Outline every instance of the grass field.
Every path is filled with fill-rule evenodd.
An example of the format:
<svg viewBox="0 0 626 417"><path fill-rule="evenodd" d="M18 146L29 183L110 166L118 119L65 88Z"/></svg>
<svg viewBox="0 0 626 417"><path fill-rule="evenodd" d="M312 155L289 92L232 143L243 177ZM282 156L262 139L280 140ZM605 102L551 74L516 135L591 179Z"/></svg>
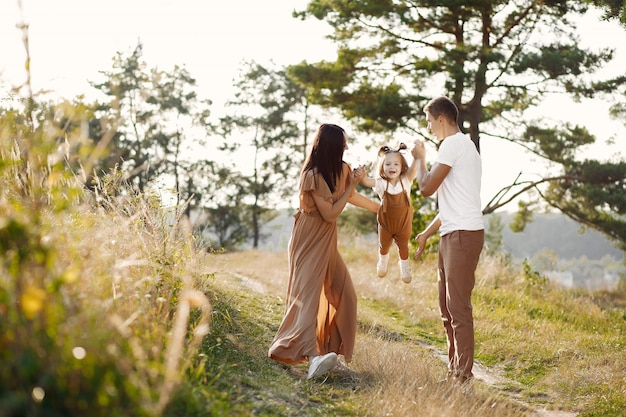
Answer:
<svg viewBox="0 0 626 417"><path fill-rule="evenodd" d="M350 366L355 373L348 375L330 375L323 390L342 390L343 394L327 393L328 405L336 415L417 416L508 416L531 415L556 416L590 416L623 415L626 409L624 350L624 333L626 321L623 295L569 292L525 276L522 268L507 264L506 259L485 256L481 261L474 298L477 344L477 379L472 396L438 386L436 382L445 376L445 364L442 359L445 349L445 341L437 310L435 260L431 258L413 265L415 278L410 285L402 283L397 272L391 269L388 277L381 279L375 276L375 248L366 246L356 238L343 243L342 252L352 274L359 297L359 331L354 359ZM251 252L215 255L215 285L228 289L234 298L245 297L241 305L263 304L255 310L257 324L262 323L269 331L255 355L264 355L281 316L287 281L287 256L283 253ZM287 385L287 396L298 391L301 384L319 386L304 379L306 364L286 371L294 381ZM290 415L295 411L287 409L284 415ZM269 368L281 368L269 362ZM339 404L329 400L337 396Z"/></svg>
<svg viewBox="0 0 626 417"><path fill-rule="evenodd" d="M267 350L281 320L288 277L287 253L255 251L217 253L200 246L181 210L162 208L158 196L131 192L115 183L97 183L92 191L85 190L84 179L67 168L64 147L56 147L56 137L46 129L29 130L17 115L7 114L0 122L0 417L116 416L314 416L623 417L626 413L626 292L623 285L615 292L572 291L552 286L527 264L514 265L504 256L484 254L479 265L473 300L476 332L476 379L471 393L437 384L447 372L443 359L445 340L437 309L435 259L431 256L413 264L414 280L408 285L400 281L392 254L390 272L384 280L375 276L376 248L372 243L342 230L339 249L350 270L358 295L358 330L356 348L349 371L332 372L323 380L306 380L306 364L286 368L267 358ZM23 149L14 138L28 138Z"/></svg>
<svg viewBox="0 0 626 417"><path fill-rule="evenodd" d="M306 364L286 368L267 358L267 349L281 320L287 280L287 253L252 251L213 254L197 246L183 219L164 215L151 199L125 198L104 208L82 204L68 211L40 210L33 216L30 208L5 201L2 206L3 269L0 296L0 361L0 416L100 415L105 416L294 416L586 416L622 416L626 414L626 297L623 289L609 294L572 291L551 286L535 272L498 256L482 256L473 300L476 329L476 380L472 394L436 384L445 374L445 341L436 306L435 257L413 263L414 281L404 285L394 267L384 280L375 276L376 250L372 243L347 234L339 246L352 275L359 296L357 344L350 372L331 372L324 381L306 381Z"/></svg>

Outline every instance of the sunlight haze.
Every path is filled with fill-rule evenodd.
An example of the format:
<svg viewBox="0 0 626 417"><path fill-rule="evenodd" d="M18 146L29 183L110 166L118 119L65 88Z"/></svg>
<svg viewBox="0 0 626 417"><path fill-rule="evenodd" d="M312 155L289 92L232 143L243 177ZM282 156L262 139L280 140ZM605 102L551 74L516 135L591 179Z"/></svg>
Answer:
<svg viewBox="0 0 626 417"><path fill-rule="evenodd" d="M4 0L0 17L0 52L4 60L0 63L0 95L2 100L11 100L11 88L25 82L25 54L18 23L28 23L33 91L48 90L59 97L68 98L83 94L87 97L97 94L88 82L100 80L100 71L109 71L116 52L129 53L140 41L143 45L144 59L148 66L168 70L176 65L184 66L197 81L199 97L213 100L212 114L221 114L224 102L233 96L232 83L243 60L253 60L261 64L287 65L303 61L334 60L337 48L325 36L332 31L326 23L311 19L303 21L291 17L293 10L303 10L309 1L301 0L281 0L262 2L251 0L211 1L175 0L66 0L53 2L48 0ZM536 117L583 124L598 137L598 145L588 151L591 158L609 158L625 147L619 136L624 128L623 123L612 121L607 114L609 104L598 101L577 104L569 100L549 99L537 110ZM522 154L517 146L483 136L483 205L502 187L514 179L520 171L532 174L545 172L543 165ZM604 72L622 71L626 66L626 53L621 52L626 44L626 28L600 21L597 13L581 21L579 27L584 47L618 47L614 64ZM365 152L360 144L355 143L346 156L353 163L365 161L375 152ZM608 147L604 144L611 138L617 142L616 146ZM412 138L398 135L398 141L412 142ZM431 146L428 152L430 159L434 159L435 151Z"/></svg>

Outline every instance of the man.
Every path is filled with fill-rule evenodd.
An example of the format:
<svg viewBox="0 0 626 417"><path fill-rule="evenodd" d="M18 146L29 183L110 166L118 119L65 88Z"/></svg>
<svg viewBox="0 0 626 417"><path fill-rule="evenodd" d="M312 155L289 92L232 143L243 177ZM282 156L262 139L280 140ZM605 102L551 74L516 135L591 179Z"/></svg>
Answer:
<svg viewBox="0 0 626 417"><path fill-rule="evenodd" d="M437 192L439 212L433 221L416 238L418 245L414 258L419 258L424 250L427 239L439 229L441 237L439 247L438 274L439 305L448 345L448 371L447 380L465 384L473 378L474 336L471 295L475 282L475 272L484 242L484 226L481 209L480 194L482 169L480 156L474 143L460 131L458 124L458 109L452 101L445 97L439 97L430 101L424 108L429 129L437 138L440 143L436 161L429 172L426 165L424 142L419 140L412 154L418 162L417 179L422 195L429 196Z"/></svg>

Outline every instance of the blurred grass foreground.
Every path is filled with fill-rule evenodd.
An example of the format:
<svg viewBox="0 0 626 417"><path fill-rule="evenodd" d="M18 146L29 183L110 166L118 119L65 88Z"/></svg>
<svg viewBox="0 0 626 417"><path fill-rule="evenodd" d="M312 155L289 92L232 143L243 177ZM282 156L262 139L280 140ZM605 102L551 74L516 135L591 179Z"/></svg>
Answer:
<svg viewBox="0 0 626 417"><path fill-rule="evenodd" d="M91 416L158 415L163 412L184 372L195 358L199 343L209 330L211 307L206 295L194 288L193 279L203 276L194 254L197 250L190 232L175 214L164 213L157 198L133 193L124 188L120 175L113 173L94 182L87 177L101 151L90 143L84 128L87 115L82 107L63 102L43 112L31 97L22 109L8 109L0 117L0 416L87 415ZM79 169L68 169L71 163Z"/></svg>

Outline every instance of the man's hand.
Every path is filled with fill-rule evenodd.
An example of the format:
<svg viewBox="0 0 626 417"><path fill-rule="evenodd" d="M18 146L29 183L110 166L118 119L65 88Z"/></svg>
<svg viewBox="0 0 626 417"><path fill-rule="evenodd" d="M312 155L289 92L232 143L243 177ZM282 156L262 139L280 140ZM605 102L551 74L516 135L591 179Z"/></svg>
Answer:
<svg viewBox="0 0 626 417"><path fill-rule="evenodd" d="M426 235L423 233L421 233L417 235L415 239L418 243L418 247L414 255L414 260L416 260L424 253L427 239L428 239Z"/></svg>

